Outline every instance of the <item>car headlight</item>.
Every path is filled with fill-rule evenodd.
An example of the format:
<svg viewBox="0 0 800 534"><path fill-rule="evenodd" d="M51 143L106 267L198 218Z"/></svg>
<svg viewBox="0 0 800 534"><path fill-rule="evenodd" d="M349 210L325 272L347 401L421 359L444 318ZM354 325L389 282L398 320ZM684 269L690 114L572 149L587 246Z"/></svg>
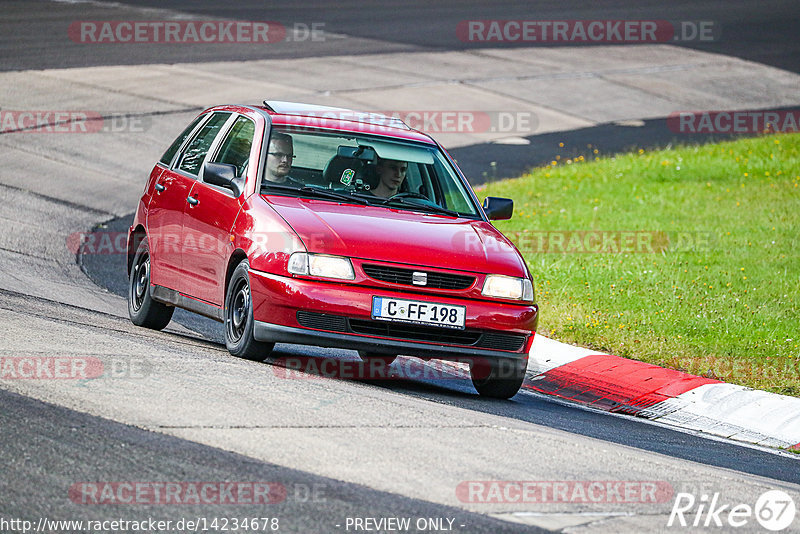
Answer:
<svg viewBox="0 0 800 534"><path fill-rule="evenodd" d="M527 301L533 301L534 295L532 282L526 278L519 278L500 275L488 275L485 280L482 291L482 295L491 297Z"/></svg>
<svg viewBox="0 0 800 534"><path fill-rule="evenodd" d="M287 269L291 274L307 275L324 278L351 280L355 279L353 267L349 259L344 257L334 256L319 254L313 254L302 252L296 252L291 255L289 259Z"/></svg>

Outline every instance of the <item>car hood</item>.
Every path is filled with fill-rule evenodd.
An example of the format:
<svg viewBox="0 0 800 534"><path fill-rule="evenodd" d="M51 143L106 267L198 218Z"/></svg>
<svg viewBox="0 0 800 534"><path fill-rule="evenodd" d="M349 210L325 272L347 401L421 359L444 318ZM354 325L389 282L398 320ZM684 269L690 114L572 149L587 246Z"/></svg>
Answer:
<svg viewBox="0 0 800 534"><path fill-rule="evenodd" d="M267 195L266 200L286 221L303 241L309 252L322 253L371 260L513 276L526 276L526 268L517 250L509 240L487 222L371 206L343 204L319 200Z"/></svg>

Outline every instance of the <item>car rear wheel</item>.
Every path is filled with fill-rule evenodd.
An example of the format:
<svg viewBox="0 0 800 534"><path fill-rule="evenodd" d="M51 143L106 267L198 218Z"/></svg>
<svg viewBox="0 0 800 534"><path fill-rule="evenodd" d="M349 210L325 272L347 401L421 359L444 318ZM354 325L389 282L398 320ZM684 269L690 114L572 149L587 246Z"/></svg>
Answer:
<svg viewBox="0 0 800 534"><path fill-rule="evenodd" d="M369 352L370 351L359 350L358 353L361 359L365 362L378 362L384 366L388 366L392 364L398 356L396 355L384 354Z"/></svg>
<svg viewBox="0 0 800 534"><path fill-rule="evenodd" d="M527 358L523 360L507 360L503 359L493 360L478 360L470 362L470 372L473 384L475 388L481 396L493 398L508 399L514 396L519 390L523 382L527 366Z"/></svg>
<svg viewBox="0 0 800 534"><path fill-rule="evenodd" d="M225 320L225 333L226 347L232 355L249 360L262 361L268 356L274 347L274 343L258 342L254 337L254 323L248 270L249 266L247 260L243 260L235 269L231 277L226 295L224 316Z"/></svg>
<svg viewBox="0 0 800 534"><path fill-rule="evenodd" d="M153 300L150 291L150 280L151 266L148 242L145 237L140 243L136 252L130 273L129 282L128 303L129 317L135 325L158 330L162 330L170 322L175 308Z"/></svg>

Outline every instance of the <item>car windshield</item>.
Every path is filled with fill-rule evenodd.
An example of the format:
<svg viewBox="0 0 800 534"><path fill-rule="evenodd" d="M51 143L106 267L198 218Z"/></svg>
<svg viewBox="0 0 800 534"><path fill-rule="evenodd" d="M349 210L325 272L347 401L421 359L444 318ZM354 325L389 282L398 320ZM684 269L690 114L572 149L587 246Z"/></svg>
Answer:
<svg viewBox="0 0 800 534"><path fill-rule="evenodd" d="M335 202L347 202L380 206L395 209L433 213L451 217L479 218L479 211L469 191L441 150L434 146L351 133L334 133L295 129L273 128L261 188L261 194L307 197Z"/></svg>

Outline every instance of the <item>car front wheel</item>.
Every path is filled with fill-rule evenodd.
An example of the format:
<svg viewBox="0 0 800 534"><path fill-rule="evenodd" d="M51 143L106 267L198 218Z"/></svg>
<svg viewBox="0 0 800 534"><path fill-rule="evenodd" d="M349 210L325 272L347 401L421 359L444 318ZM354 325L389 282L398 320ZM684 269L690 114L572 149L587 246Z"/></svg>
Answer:
<svg viewBox="0 0 800 534"><path fill-rule="evenodd" d="M135 325L158 330L165 328L172 318L174 307L155 301L151 298L150 285L151 263L149 253L148 239L143 239L139 245L133 261L129 279L128 303L129 317Z"/></svg>
<svg viewBox="0 0 800 534"><path fill-rule="evenodd" d="M473 384L475 388L481 396L503 399L508 399L514 396L519 390L524 380L527 367L527 358L523 360L507 360L503 359L493 360L478 360L470 362L470 371Z"/></svg>
<svg viewBox="0 0 800 534"><path fill-rule="evenodd" d="M224 316L225 320L225 333L226 347L232 355L249 360L262 361L268 356L274 347L274 343L258 342L254 337L254 323L248 270L249 266L248 260L243 260L235 269L231 277L226 295Z"/></svg>

